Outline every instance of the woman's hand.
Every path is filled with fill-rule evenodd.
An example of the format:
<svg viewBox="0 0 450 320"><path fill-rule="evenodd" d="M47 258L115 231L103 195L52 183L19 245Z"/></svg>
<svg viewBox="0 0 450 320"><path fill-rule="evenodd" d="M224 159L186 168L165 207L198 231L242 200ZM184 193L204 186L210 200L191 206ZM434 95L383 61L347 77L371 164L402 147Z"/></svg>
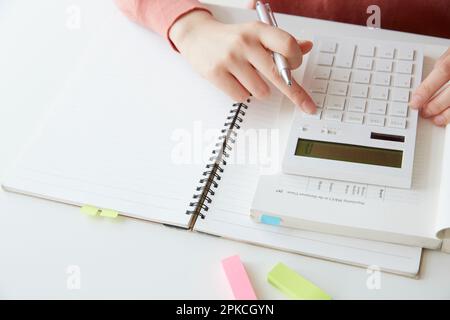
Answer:
<svg viewBox="0 0 450 320"><path fill-rule="evenodd" d="M448 82L450 81L450 47L437 61L433 70L415 91L412 96L410 104L411 108L420 109L423 117L431 119L437 126L444 126L450 123L450 86Z"/></svg>
<svg viewBox="0 0 450 320"><path fill-rule="evenodd" d="M196 71L226 93L236 101L243 101L252 95L259 99L263 99L269 95L269 87L261 75L269 80L295 104L299 106L305 111L310 113L315 112L316 106L310 97L300 85L293 79L291 87L287 86L279 75L270 51L277 52L286 57L292 70L301 66L303 54L309 52L313 46L310 41L299 42L286 31L258 22L242 24L224 24L215 20L209 13L201 11L193 11L177 21L170 30L170 38L179 51L190 63Z"/></svg>

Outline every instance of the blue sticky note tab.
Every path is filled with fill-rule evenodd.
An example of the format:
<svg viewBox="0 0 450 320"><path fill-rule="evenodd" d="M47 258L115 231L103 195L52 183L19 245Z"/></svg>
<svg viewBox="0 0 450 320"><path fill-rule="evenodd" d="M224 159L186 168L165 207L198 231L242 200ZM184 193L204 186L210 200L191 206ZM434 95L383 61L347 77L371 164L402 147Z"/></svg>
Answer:
<svg viewBox="0 0 450 320"><path fill-rule="evenodd" d="M262 214L264 215L261 215L260 220L261 223L272 225L280 225L281 221L281 218L279 217L267 215Z"/></svg>

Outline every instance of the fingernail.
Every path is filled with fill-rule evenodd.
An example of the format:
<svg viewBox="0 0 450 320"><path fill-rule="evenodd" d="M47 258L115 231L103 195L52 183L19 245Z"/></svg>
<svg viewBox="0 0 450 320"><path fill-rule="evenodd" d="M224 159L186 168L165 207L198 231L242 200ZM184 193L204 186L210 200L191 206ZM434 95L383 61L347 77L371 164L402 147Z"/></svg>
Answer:
<svg viewBox="0 0 450 320"><path fill-rule="evenodd" d="M434 123L439 126L444 126L446 123L446 118L444 116L440 115L439 115L434 118Z"/></svg>
<svg viewBox="0 0 450 320"><path fill-rule="evenodd" d="M420 108L421 105L425 102L422 96L418 94L413 94L411 98L411 100L409 104L412 108L416 109Z"/></svg>
<svg viewBox="0 0 450 320"><path fill-rule="evenodd" d="M307 113L312 114L314 114L316 110L316 106L313 102L309 101L306 101L303 105L303 106Z"/></svg>

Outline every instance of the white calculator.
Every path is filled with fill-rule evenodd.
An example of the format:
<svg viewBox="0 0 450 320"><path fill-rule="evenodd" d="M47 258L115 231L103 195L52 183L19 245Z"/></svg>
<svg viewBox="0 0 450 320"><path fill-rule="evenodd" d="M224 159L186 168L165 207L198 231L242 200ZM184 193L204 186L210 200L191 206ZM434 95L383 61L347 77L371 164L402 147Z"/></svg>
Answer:
<svg viewBox="0 0 450 320"><path fill-rule="evenodd" d="M411 188L418 115L417 111L409 108L408 103L412 92L420 83L422 76L423 52L421 48L404 43L350 38L321 38L316 39L305 70L303 85L313 98L318 109L314 115L306 114L298 109L295 114L283 161L283 169L285 173L404 188Z"/></svg>

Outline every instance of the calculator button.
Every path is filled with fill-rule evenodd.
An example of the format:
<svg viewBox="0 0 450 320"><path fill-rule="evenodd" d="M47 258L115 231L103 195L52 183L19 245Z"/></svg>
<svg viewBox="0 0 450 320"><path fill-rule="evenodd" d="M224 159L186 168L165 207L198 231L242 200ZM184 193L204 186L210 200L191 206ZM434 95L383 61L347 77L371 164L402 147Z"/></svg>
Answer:
<svg viewBox="0 0 450 320"><path fill-rule="evenodd" d="M352 85L351 86L351 96L354 97L365 98L367 97L368 89L368 85L354 84Z"/></svg>
<svg viewBox="0 0 450 320"><path fill-rule="evenodd" d="M378 114L383 115L386 113L387 103L383 101L371 100L369 100L368 103L368 113L374 114Z"/></svg>
<svg viewBox="0 0 450 320"><path fill-rule="evenodd" d="M333 96L329 95L331 96L327 96L325 106L328 109L340 110L344 110L345 102L345 97Z"/></svg>
<svg viewBox="0 0 450 320"><path fill-rule="evenodd" d="M321 80L315 80L312 82L311 89L312 92L325 93L327 89L327 85L328 85L327 81Z"/></svg>
<svg viewBox="0 0 450 320"><path fill-rule="evenodd" d="M411 77L410 75L402 74L396 74L394 77L394 86L397 87L410 88L411 84Z"/></svg>
<svg viewBox="0 0 450 320"><path fill-rule="evenodd" d="M316 93L312 93L311 96L314 102L318 108L323 107L323 103L324 103L325 96L324 94Z"/></svg>
<svg viewBox="0 0 450 320"><path fill-rule="evenodd" d="M349 100L348 110L350 111L357 112L362 112L362 114L365 110L366 104L366 100L364 99L353 98Z"/></svg>
<svg viewBox="0 0 450 320"><path fill-rule="evenodd" d="M373 126L384 126L385 122L385 118L383 117L377 116L373 116L371 115L367 117L367 124Z"/></svg>
<svg viewBox="0 0 450 320"><path fill-rule="evenodd" d="M374 61L370 58L362 57L358 57L356 60L355 64L355 68L359 69L368 70L372 70L373 62Z"/></svg>
<svg viewBox="0 0 450 320"><path fill-rule="evenodd" d="M359 47L358 45L358 50L357 54L360 56L374 57L374 49L375 49L373 45L360 45Z"/></svg>
<svg viewBox="0 0 450 320"><path fill-rule="evenodd" d="M389 106L388 114L393 116L397 116L406 117L408 112L408 107L407 103L395 102L391 102Z"/></svg>
<svg viewBox="0 0 450 320"><path fill-rule="evenodd" d="M347 69L333 69L331 79L332 77L332 80L340 81L349 82L351 71Z"/></svg>
<svg viewBox="0 0 450 320"><path fill-rule="evenodd" d="M381 46L377 48L377 56L383 58L393 59L395 50L394 47L387 45L383 46Z"/></svg>
<svg viewBox="0 0 450 320"><path fill-rule="evenodd" d="M405 129L406 127L406 120L405 118L391 117L390 117L387 122L387 126L389 127L396 128Z"/></svg>
<svg viewBox="0 0 450 320"><path fill-rule="evenodd" d="M370 94L371 98L376 99L387 100L388 98L389 92L389 88L387 87L376 86L372 86L370 90Z"/></svg>
<svg viewBox="0 0 450 320"><path fill-rule="evenodd" d="M410 48L402 48L398 49L398 54L397 58L403 60L414 60L414 50Z"/></svg>
<svg viewBox="0 0 450 320"><path fill-rule="evenodd" d="M318 49L322 52L331 53L335 53L337 44L336 42L328 41L322 41L320 44L320 49Z"/></svg>
<svg viewBox="0 0 450 320"><path fill-rule="evenodd" d="M355 47L354 45L344 45L339 48L336 58L336 66L346 68L351 68L353 64L353 62Z"/></svg>
<svg viewBox="0 0 450 320"><path fill-rule="evenodd" d="M412 73L413 65L413 63L408 61L397 61L396 63L395 72L399 73L410 74Z"/></svg>
<svg viewBox="0 0 450 320"><path fill-rule="evenodd" d="M328 89L328 93L332 94L337 95L345 96L347 94L348 86L346 83L335 82L331 82Z"/></svg>
<svg viewBox="0 0 450 320"><path fill-rule="evenodd" d="M364 118L363 114L355 113L353 113L349 112L345 114L344 118L344 122L358 124L362 124L364 119Z"/></svg>
<svg viewBox="0 0 450 320"><path fill-rule="evenodd" d="M302 113L302 117L306 119L313 119L320 120L322 114L322 110L319 108L317 108L315 113L311 114L303 112Z"/></svg>
<svg viewBox="0 0 450 320"><path fill-rule="evenodd" d="M373 74L373 83L377 85L382 85L389 86L391 81L391 75L387 73L386 73L377 72Z"/></svg>
<svg viewBox="0 0 450 320"><path fill-rule="evenodd" d="M324 118L325 120L336 121L340 122L342 119L342 117L343 113L339 111L329 110L325 110L324 113Z"/></svg>
<svg viewBox="0 0 450 320"><path fill-rule="evenodd" d="M370 72L364 71L354 71L352 81L356 83L362 83L367 84L370 82L370 78L371 76Z"/></svg>
<svg viewBox="0 0 450 320"><path fill-rule="evenodd" d="M375 66L376 71L389 72L393 71L392 70L392 61L388 60L379 60L381 59L377 60L376 59Z"/></svg>
<svg viewBox="0 0 450 320"><path fill-rule="evenodd" d="M328 80L330 76L331 70L329 67L321 67L319 66L315 68L313 76L317 79L324 79Z"/></svg>
<svg viewBox="0 0 450 320"><path fill-rule="evenodd" d="M408 102L409 100L409 90L407 89L396 88L392 88L392 100L395 101L404 102Z"/></svg>
<svg viewBox="0 0 450 320"><path fill-rule="evenodd" d="M318 57L318 63L319 65L330 66L333 64L334 56L334 55L327 53L320 53Z"/></svg>

